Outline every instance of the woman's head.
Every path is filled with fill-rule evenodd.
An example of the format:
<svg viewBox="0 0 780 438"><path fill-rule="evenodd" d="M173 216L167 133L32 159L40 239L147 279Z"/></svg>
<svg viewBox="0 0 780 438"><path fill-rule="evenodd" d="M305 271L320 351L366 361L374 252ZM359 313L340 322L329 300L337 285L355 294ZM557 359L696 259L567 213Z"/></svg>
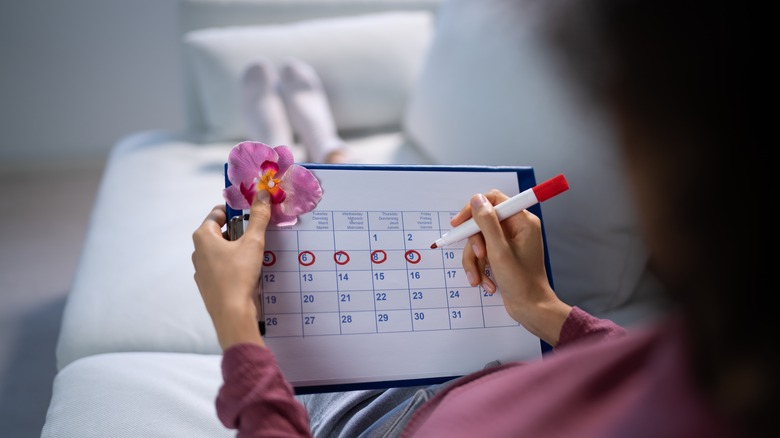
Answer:
<svg viewBox="0 0 780 438"><path fill-rule="evenodd" d="M620 148L635 198L644 235L651 252L651 265L683 312L691 339L694 370L703 388L728 410L745 414L756 413L777 391L775 343L777 329L764 287L769 258L764 256L769 227L769 162L748 126L749 117L748 90L756 79L751 73L749 55L752 50L746 28L747 13L744 5L662 0L562 0L550 20L552 40L562 52L568 69L587 97L600 101L613 118L620 137Z"/></svg>

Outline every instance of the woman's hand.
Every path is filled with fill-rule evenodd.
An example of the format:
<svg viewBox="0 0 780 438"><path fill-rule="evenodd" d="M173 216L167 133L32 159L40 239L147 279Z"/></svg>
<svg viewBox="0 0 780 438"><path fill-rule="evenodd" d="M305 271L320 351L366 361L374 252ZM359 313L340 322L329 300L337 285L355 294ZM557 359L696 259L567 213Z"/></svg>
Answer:
<svg viewBox="0 0 780 438"><path fill-rule="evenodd" d="M194 276L203 300L215 327L220 344L223 350L237 343L248 342L264 345L258 329L259 307L259 283L264 253L265 232L270 216L270 203L268 191L260 190L252 205L248 226L243 235L236 241L229 241L224 238L221 230L227 219L224 205L216 206L208 215L201 225L193 234L194 250L192 260L195 270Z"/></svg>
<svg viewBox="0 0 780 438"><path fill-rule="evenodd" d="M540 219L526 210L499 222L494 206L506 200L508 196L497 190L493 190L485 195L479 194L472 196L468 205L452 219L451 225L456 226L473 216L481 232L469 238L463 252L463 266L471 286L480 285L491 294L500 289L504 305L509 315L532 333L553 346L557 344L561 327L572 308L557 298L548 281L544 260L544 248ZM484 273L489 266L493 280Z"/></svg>

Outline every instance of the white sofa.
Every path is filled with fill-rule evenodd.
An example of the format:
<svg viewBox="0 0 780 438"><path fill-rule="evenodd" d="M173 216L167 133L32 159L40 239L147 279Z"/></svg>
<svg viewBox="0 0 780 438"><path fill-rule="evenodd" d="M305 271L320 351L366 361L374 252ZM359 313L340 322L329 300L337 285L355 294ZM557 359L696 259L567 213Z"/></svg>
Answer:
<svg viewBox="0 0 780 438"><path fill-rule="evenodd" d="M593 109L585 108L565 89L539 40L533 17L513 9L510 1L488 0L349 1L193 0L181 1L182 53L188 120L186 132L149 131L130 135L113 148L96 201L85 245L65 310L57 350L58 371L42 437L134 436L232 436L217 420L213 401L220 384L220 351L213 328L191 275L191 234L214 205L221 203L222 171L229 149L247 135L237 112L238 77L242 67L257 55L277 61L292 54L311 62L322 76L340 130L359 161L366 163L529 165L535 168L537 182L564 172L572 187L565 197L543 206L546 233L556 290L567 302L629 326L664 309L660 294L646 266L647 255L640 242L617 162L610 149L610 129ZM296 161L306 162L304 150L294 145Z"/></svg>

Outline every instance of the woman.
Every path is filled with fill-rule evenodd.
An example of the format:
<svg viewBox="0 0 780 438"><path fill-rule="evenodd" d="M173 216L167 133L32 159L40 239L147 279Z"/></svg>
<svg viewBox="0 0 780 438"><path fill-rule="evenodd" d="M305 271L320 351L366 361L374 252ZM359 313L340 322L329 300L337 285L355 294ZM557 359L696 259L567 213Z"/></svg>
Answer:
<svg viewBox="0 0 780 438"><path fill-rule="evenodd" d="M765 436L772 430L773 407L778 404L777 324L771 324L775 309L760 302L769 260L756 250L755 231L769 230L769 216L756 207L769 200L768 159L747 139L747 39L739 7L666 1L614 0L582 0L560 4L550 16L550 35L588 98L601 102L619 128L621 152L655 270L676 306L668 317L651 326L628 333L608 321L598 319L559 300L545 278L539 219L525 211L499 224L493 206L507 197L498 191L474 195L452 225L473 216L483 231L467 243L463 263L474 285L484 281L481 268L489 262L511 317L556 348L554 354L542 362L501 365L464 377L431 392L431 400L409 400L365 428L365 436L555 436L600 437L653 436ZM309 414L295 398L258 333L252 295L257 288L265 230L269 213L267 196L261 193L253 204L249 229L238 242L225 242L220 231L225 221L224 210L217 206L193 235L195 278L224 349L223 385L216 404L221 421L244 436L306 436L312 434ZM745 211L736 210L740 202L751 207Z"/></svg>

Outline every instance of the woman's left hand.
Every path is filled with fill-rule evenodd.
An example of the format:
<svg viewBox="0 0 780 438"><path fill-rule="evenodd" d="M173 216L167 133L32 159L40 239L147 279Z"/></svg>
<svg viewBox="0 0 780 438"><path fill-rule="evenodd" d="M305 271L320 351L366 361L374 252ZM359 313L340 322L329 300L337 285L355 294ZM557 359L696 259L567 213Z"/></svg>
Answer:
<svg viewBox="0 0 780 438"><path fill-rule="evenodd" d="M216 330L223 351L236 343L248 342L264 345L257 323L258 319L263 316L259 314L259 283L265 244L265 232L270 216L270 201L267 190L260 190L252 205L248 226L243 235L236 241L227 241L221 231L227 220L225 206L215 206L192 236L195 249L192 255L192 260L195 270L194 278Z"/></svg>

